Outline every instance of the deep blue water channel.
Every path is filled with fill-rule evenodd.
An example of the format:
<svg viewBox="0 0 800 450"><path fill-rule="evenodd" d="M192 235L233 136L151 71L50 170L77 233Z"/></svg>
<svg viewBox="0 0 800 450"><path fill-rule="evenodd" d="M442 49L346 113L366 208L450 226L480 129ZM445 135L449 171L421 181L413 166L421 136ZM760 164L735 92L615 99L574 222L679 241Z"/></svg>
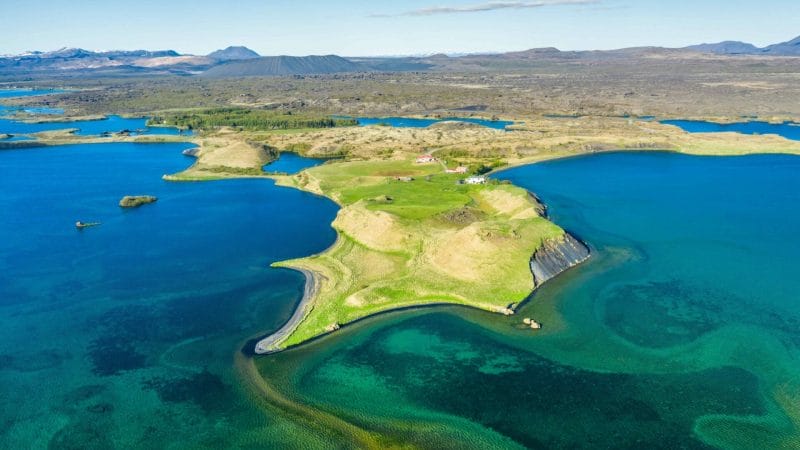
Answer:
<svg viewBox="0 0 800 450"><path fill-rule="evenodd" d="M0 448L163 448L169 446L216 448L246 442L264 447L285 447L292 425L277 418L268 418L243 394L233 366L234 356L246 339L278 327L287 319L302 292L303 277L296 272L269 268L270 262L320 252L336 238L330 226L337 208L331 201L292 189L278 188L269 180L239 180L199 183L173 183L162 181L161 174L179 172L193 162L181 153L189 144L96 144L0 151L0 315L3 325L0 330ZM156 203L125 211L117 205L122 196L134 194L156 195ZM79 230L73 225L77 220L102 223L96 227Z"/></svg>

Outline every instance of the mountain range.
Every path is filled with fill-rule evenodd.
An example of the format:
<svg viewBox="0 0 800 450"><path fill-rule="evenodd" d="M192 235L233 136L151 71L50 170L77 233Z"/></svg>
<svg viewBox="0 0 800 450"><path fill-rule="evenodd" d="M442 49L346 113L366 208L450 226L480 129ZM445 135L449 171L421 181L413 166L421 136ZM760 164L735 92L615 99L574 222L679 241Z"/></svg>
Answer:
<svg viewBox="0 0 800 450"><path fill-rule="evenodd" d="M738 41L726 41L718 43L708 44L703 44L686 47L685 49L708 53L726 55L756 55L779 56L800 56L800 35L796 38L786 42L771 45L761 48L755 46L749 43Z"/></svg>
<svg viewBox="0 0 800 450"><path fill-rule="evenodd" d="M388 72L442 70L484 70L493 66L520 67L544 61L599 61L647 57L667 57L690 58L704 55L795 57L800 55L800 36L792 40L760 48L746 42L734 41L695 45L682 48L642 47L600 51L561 51L555 48L540 48L517 52L490 54L472 54L453 56L441 54L413 57L371 57L345 58L337 55L313 56L262 56L246 47L234 46L215 51L207 55L184 55L172 50L149 51L145 50L96 52L77 48L65 48L50 52L31 52L19 55L0 57L0 76L7 78L55 76L128 76L158 74L198 75L210 77L284 76L357 72Z"/></svg>

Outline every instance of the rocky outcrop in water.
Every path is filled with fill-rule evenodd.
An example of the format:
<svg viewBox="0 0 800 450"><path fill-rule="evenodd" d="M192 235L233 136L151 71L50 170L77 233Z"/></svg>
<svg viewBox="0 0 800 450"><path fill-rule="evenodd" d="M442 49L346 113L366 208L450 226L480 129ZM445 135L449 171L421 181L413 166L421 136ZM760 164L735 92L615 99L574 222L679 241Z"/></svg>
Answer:
<svg viewBox="0 0 800 450"><path fill-rule="evenodd" d="M135 208L147 204L156 202L157 198L153 196L125 196L119 201L119 206L123 208Z"/></svg>
<svg viewBox="0 0 800 450"><path fill-rule="evenodd" d="M547 240L543 244L535 253L530 263L531 268L534 278L534 282L537 287L568 269L577 265L589 258L590 254L589 248L584 244L576 239L567 232L562 238Z"/></svg>

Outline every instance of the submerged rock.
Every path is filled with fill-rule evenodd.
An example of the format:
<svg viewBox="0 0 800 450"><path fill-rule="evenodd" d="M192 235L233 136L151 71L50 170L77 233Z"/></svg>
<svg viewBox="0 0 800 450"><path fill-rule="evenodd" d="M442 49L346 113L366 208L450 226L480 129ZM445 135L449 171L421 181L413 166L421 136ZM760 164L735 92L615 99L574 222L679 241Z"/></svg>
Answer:
<svg viewBox="0 0 800 450"><path fill-rule="evenodd" d="M543 243L542 247L537 250L531 260L530 264L534 279L535 284L537 287L568 269L577 265L589 258L590 254L588 247L566 232L562 238L548 240Z"/></svg>
<svg viewBox="0 0 800 450"><path fill-rule="evenodd" d="M142 205L152 203L157 201L157 197L151 196L125 196L119 201L119 206L123 208L133 208L138 207Z"/></svg>

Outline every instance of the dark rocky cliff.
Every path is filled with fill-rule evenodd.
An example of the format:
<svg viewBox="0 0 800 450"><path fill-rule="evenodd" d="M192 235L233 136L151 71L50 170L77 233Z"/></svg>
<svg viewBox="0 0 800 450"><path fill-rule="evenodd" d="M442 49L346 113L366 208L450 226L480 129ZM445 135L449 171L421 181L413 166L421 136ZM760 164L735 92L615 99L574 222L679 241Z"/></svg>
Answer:
<svg viewBox="0 0 800 450"><path fill-rule="evenodd" d="M590 254L589 248L584 244L566 232L563 237L558 239L553 239L545 241L542 247L536 251L531 260L530 264L534 279L535 285L537 287L568 269L577 265L589 258Z"/></svg>

